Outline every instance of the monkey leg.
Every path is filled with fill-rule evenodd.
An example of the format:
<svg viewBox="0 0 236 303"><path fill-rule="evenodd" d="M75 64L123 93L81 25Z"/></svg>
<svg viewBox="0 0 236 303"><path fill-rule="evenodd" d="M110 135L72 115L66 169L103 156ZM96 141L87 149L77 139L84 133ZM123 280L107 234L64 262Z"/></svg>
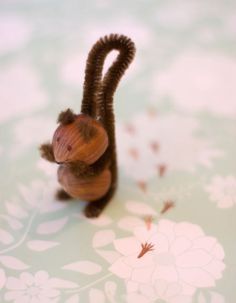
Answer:
<svg viewBox="0 0 236 303"><path fill-rule="evenodd" d="M56 199L62 201L73 199L73 197L72 197L65 191L63 190L65 189L60 188L62 189L58 189L55 194Z"/></svg>
<svg viewBox="0 0 236 303"><path fill-rule="evenodd" d="M116 186L114 185L112 185L107 193L101 198L97 200L89 202L87 206L85 208L84 212L87 218L93 218L98 217L103 210L107 205L113 196L115 192Z"/></svg>

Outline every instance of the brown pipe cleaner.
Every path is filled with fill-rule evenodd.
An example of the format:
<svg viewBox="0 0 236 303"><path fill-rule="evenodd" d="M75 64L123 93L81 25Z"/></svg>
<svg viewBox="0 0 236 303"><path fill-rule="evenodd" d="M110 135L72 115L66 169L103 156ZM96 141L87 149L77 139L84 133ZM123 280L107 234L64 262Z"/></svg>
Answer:
<svg viewBox="0 0 236 303"><path fill-rule="evenodd" d="M117 186L117 160L116 153L115 130L115 119L113 109L113 96L120 80L134 57L135 53L135 45L130 39L122 35L112 34L100 39L92 48L88 56L85 74L84 91L82 103L81 112L88 114L102 122L108 134L109 142L108 148L100 160L102 160L102 166L110 160L110 168L112 176L111 186L107 194L99 200L88 205L87 210L100 211L108 202L112 198ZM105 59L107 54L113 50L119 50L119 55L102 79L102 72Z"/></svg>
<svg viewBox="0 0 236 303"><path fill-rule="evenodd" d="M116 153L115 130L115 119L113 109L113 96L120 80L134 57L135 53L135 45L130 39L123 35L112 34L99 39L92 48L89 53L86 65L85 75L83 96L81 109L81 113L88 115L102 123L108 135L109 145L103 155L93 165L88 165L78 162L74 163L70 163L70 168L76 176L87 176L99 174L108 164L111 172L111 185L107 193L101 198L88 204L85 210L86 217L94 217L98 216L113 196L117 187L117 160ZM102 76L103 65L107 55L113 50L117 50L119 53L116 59L103 77ZM76 115L69 109L60 114L57 121L62 124L69 124L74 120ZM55 162L51 144L43 144L40 149L43 157L50 161ZM57 194L57 198L64 199L72 198L63 190L59 190Z"/></svg>

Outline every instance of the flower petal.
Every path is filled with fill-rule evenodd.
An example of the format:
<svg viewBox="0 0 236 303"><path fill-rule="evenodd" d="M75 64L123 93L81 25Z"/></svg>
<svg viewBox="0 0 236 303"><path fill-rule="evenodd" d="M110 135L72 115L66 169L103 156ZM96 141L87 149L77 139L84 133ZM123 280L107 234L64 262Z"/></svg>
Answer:
<svg viewBox="0 0 236 303"><path fill-rule="evenodd" d="M14 277L9 277L7 280L6 287L7 289L18 290L24 290L26 287L24 283L20 280Z"/></svg>
<svg viewBox="0 0 236 303"><path fill-rule="evenodd" d="M153 274L154 269L153 265L152 267L147 267L137 268L133 269L133 271L131 277L132 280L139 283L146 283L144 284L150 283L152 272Z"/></svg>
<svg viewBox="0 0 236 303"><path fill-rule="evenodd" d="M134 236L142 243L145 242L149 242L150 238L156 233L157 229L156 225L152 224L149 230L148 228L147 230L146 226L142 226L135 228L134 232Z"/></svg>
<svg viewBox="0 0 236 303"><path fill-rule="evenodd" d="M223 208L229 208L233 206L234 204L233 195L232 197L230 196L224 196L223 198L218 200L218 207Z"/></svg>
<svg viewBox="0 0 236 303"><path fill-rule="evenodd" d="M224 259L224 255L225 256L223 247L218 243L216 243L211 251L211 252L214 256L216 259L220 260Z"/></svg>
<svg viewBox="0 0 236 303"><path fill-rule="evenodd" d="M208 272L213 276L214 276L215 279L220 279L222 277L222 273L225 268L225 264L222 262L215 259L213 259L210 263L205 266L204 269Z"/></svg>
<svg viewBox="0 0 236 303"><path fill-rule="evenodd" d="M130 292L134 292L138 291L138 287L139 285L138 283L131 280L127 280L129 281L126 281L126 288L128 293Z"/></svg>
<svg viewBox="0 0 236 303"><path fill-rule="evenodd" d="M158 297L162 298L164 295L166 291L168 286L168 282L164 280L160 279L155 279L155 289L158 296Z"/></svg>
<svg viewBox="0 0 236 303"><path fill-rule="evenodd" d="M6 301L10 301L14 300L19 297L22 297L24 293L25 292L21 290L18 290L14 291L10 291L6 292L4 297Z"/></svg>
<svg viewBox="0 0 236 303"><path fill-rule="evenodd" d="M154 300L156 299L156 293L154 287L148 284L141 284L140 287L140 293L144 295L146 297L153 301Z"/></svg>
<svg viewBox="0 0 236 303"><path fill-rule="evenodd" d="M168 251L169 249L169 245L168 238L163 234L159 232L155 233L148 241L150 243L154 245L154 249L155 253L163 253Z"/></svg>
<svg viewBox="0 0 236 303"><path fill-rule="evenodd" d="M188 296L193 296L194 292L195 294L196 287L194 286L192 286L182 281L181 283L182 287L182 293Z"/></svg>
<svg viewBox="0 0 236 303"><path fill-rule="evenodd" d="M176 258L176 265L180 267L201 267L207 264L212 260L212 256L204 251L204 250L199 249L195 249L195 250L188 251L180 255Z"/></svg>
<svg viewBox="0 0 236 303"><path fill-rule="evenodd" d="M178 279L178 274L175 267L173 266L165 266L157 265L155 269L155 271L152 277L152 278L155 282L157 279L162 280L164 280L170 282L176 282Z"/></svg>
<svg viewBox="0 0 236 303"><path fill-rule="evenodd" d="M139 252L141 245L139 241L134 237L126 237L128 238L123 238L114 240L113 242L115 247L117 251L121 253L121 254L126 256L132 254L136 254Z"/></svg>
<svg viewBox="0 0 236 303"><path fill-rule="evenodd" d="M181 283L176 282L178 283L173 282L175 283L170 283L168 286L166 291L165 294L166 297L173 297L179 295L177 294L181 294L182 288L180 284Z"/></svg>
<svg viewBox="0 0 236 303"><path fill-rule="evenodd" d="M186 238L187 237L177 237L173 242L171 246L170 251L176 256L180 254L181 254L192 246L192 241Z"/></svg>
<svg viewBox="0 0 236 303"><path fill-rule="evenodd" d="M33 284L34 280L34 278L32 274L28 272L24 272L20 274L20 278L21 280L24 284L29 286Z"/></svg>
<svg viewBox="0 0 236 303"><path fill-rule="evenodd" d="M49 277L48 273L45 271L38 271L35 275L34 280L35 278L35 283L36 285L40 285L47 284Z"/></svg>
<svg viewBox="0 0 236 303"><path fill-rule="evenodd" d="M203 287L210 287L215 286L214 278L207 272L205 270L198 268L178 268L179 277L184 281L189 284L193 286L198 288Z"/></svg>
<svg viewBox="0 0 236 303"><path fill-rule="evenodd" d="M157 227L158 232L162 233L162 234L166 235L170 243L174 240L175 236L174 232L174 228L176 224L173 222L169 220L163 219L159 221L158 228Z"/></svg>
<svg viewBox="0 0 236 303"><path fill-rule="evenodd" d="M210 251L213 247L213 246L216 242L217 241L216 238L212 237L205 236L198 238L193 241L193 248L201 248L205 250L206 251Z"/></svg>
<svg viewBox="0 0 236 303"><path fill-rule="evenodd" d="M176 225L174 229L176 235L179 236L184 236L191 240L192 240L198 237L204 236L204 234L200 226L187 222L183 222L176 224Z"/></svg>
<svg viewBox="0 0 236 303"><path fill-rule="evenodd" d="M109 270L121 278L126 279L130 279L132 271L132 268L123 262L123 258L121 258L118 260L113 264L109 267Z"/></svg>
<svg viewBox="0 0 236 303"><path fill-rule="evenodd" d="M146 267L150 266L154 266L153 255L153 253L151 252L147 252L147 253L142 256L143 257L138 258L138 254L136 254L132 256L125 257L123 258L123 262L129 266L133 267L134 268Z"/></svg>

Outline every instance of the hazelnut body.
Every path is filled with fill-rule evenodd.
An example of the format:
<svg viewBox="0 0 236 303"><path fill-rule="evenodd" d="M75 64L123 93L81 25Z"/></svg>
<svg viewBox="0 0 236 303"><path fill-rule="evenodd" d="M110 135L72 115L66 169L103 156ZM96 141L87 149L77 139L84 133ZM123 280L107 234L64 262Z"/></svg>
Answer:
<svg viewBox="0 0 236 303"><path fill-rule="evenodd" d="M105 195L109 189L111 184L111 173L108 168L103 171L97 176L79 178L74 176L70 169L67 165L60 165L58 169L58 180L61 185L66 192L73 197L76 198L87 201L93 201L98 199Z"/></svg>
<svg viewBox="0 0 236 303"><path fill-rule="evenodd" d="M68 124L64 125L63 124L59 125L54 134L52 142L53 150L54 155L56 162L61 163L81 161L85 162L87 164L91 164L97 161L100 157L105 151L108 145L108 137L107 133L101 123L87 115L84 114L80 114L76 116L74 121Z"/></svg>

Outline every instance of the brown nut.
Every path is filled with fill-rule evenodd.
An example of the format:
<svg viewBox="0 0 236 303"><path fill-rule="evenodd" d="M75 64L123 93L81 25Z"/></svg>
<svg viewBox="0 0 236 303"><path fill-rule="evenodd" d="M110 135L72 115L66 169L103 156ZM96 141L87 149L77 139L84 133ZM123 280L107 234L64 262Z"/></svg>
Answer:
<svg viewBox="0 0 236 303"><path fill-rule="evenodd" d="M52 143L54 156L57 163L62 163L69 162L82 161L87 164L91 164L97 161L107 148L108 144L108 136L106 131L101 123L87 115L83 114L79 114L72 123L64 125L59 125L54 134Z"/></svg>
<svg viewBox="0 0 236 303"><path fill-rule="evenodd" d="M58 180L61 185L66 192L73 197L76 198L87 201L93 201L98 199L105 195L109 189L111 184L111 173L109 169L105 169L102 173L96 176L90 177L82 178L75 177L67 165L60 165L58 169Z"/></svg>

